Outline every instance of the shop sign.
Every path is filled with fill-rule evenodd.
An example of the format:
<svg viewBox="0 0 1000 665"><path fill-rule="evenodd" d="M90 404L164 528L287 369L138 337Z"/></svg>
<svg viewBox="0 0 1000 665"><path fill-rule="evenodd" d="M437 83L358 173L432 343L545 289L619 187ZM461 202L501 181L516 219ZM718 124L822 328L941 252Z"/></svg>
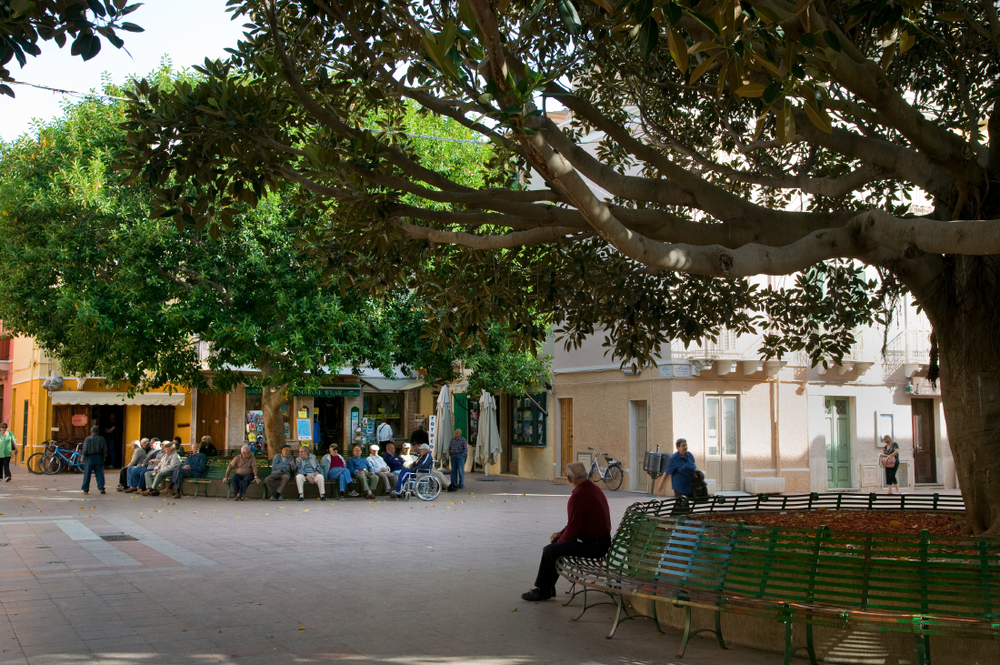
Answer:
<svg viewBox="0 0 1000 665"><path fill-rule="evenodd" d="M300 397L359 397L361 393L360 386L346 386L341 388L327 387L323 387L309 391L297 392L295 396ZM246 387L246 395L251 396L262 396L262 391L259 387Z"/></svg>
<svg viewBox="0 0 1000 665"><path fill-rule="evenodd" d="M76 414L71 417L71 422L74 427L83 427L87 425L89 420L88 416L85 414Z"/></svg>

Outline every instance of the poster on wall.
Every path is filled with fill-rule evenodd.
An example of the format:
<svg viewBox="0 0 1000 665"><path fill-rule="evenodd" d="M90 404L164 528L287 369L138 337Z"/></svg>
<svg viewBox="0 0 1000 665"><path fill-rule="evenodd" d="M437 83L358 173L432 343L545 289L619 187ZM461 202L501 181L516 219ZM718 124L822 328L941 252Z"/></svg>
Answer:
<svg viewBox="0 0 1000 665"><path fill-rule="evenodd" d="M360 425L360 411L358 407L351 407L351 420L349 441L353 442L358 433L358 429Z"/></svg>
<svg viewBox="0 0 1000 665"><path fill-rule="evenodd" d="M297 438L302 442L309 442L312 438L312 423L308 418L297 419Z"/></svg>
<svg viewBox="0 0 1000 665"><path fill-rule="evenodd" d="M428 433L430 444L433 450L436 443L436 415L430 415L428 421Z"/></svg>

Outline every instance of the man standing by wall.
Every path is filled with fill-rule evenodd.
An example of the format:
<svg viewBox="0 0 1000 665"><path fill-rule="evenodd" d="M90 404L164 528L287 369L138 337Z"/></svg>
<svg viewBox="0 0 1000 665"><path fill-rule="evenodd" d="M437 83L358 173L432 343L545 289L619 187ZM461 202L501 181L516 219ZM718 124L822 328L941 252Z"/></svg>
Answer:
<svg viewBox="0 0 1000 665"><path fill-rule="evenodd" d="M468 446L467 441L462 435L462 429L455 429L454 435L449 444L450 467L451 483L446 491L452 492L464 488L464 468L468 453Z"/></svg>
<svg viewBox="0 0 1000 665"><path fill-rule="evenodd" d="M568 516L567 525L550 537L550 544L544 547L535 583L536 587L521 595L522 599L530 601L546 600L555 597L555 585L558 578L556 563L559 558L566 556L597 558L603 557L609 549L611 541L610 511L606 498L602 490L589 480L587 468L581 462L573 462L566 466L565 475L574 488L567 505Z"/></svg>
<svg viewBox="0 0 1000 665"><path fill-rule="evenodd" d="M379 445L380 450L384 450L386 444L393 441L394 435L393 430L388 420L384 418L377 428L375 434L376 443Z"/></svg>
<svg viewBox="0 0 1000 665"><path fill-rule="evenodd" d="M98 426L92 426L90 435L84 440L81 451L84 458L84 477L82 485L82 490L85 495L89 494L91 475L96 475L97 487L101 494L105 494L104 464L108 454L108 448L106 440L100 435Z"/></svg>

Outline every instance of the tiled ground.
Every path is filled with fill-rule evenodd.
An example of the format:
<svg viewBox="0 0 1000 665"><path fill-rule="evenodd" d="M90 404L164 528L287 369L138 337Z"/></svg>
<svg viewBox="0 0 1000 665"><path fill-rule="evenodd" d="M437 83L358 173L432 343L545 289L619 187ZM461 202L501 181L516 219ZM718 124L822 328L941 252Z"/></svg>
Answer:
<svg viewBox="0 0 1000 665"><path fill-rule="evenodd" d="M211 498L169 500L116 493L82 495L78 476L33 476L18 468L13 481L0 486L0 665L204 663L256 664L321 662L522 665L557 663L670 663L680 635L659 636L647 622L625 622L613 641L604 639L613 617L609 607L595 608L579 622L570 621L579 610L552 602L532 604L518 598L532 584L542 543L564 523L567 484L470 477L463 492L444 493L432 504L419 501L237 502ZM698 639L690 646L684 664L777 664L781 656L742 649L723 652L711 641ZM629 504L644 497L619 491L608 494L615 523ZM127 535L136 540L105 542L103 535Z"/></svg>

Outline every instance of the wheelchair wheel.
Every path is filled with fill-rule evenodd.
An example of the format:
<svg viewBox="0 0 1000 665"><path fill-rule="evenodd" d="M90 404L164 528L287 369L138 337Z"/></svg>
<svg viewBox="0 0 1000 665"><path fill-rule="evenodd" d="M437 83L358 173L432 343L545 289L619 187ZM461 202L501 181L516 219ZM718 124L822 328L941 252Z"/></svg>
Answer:
<svg viewBox="0 0 1000 665"><path fill-rule="evenodd" d="M433 500L438 497L441 491L441 486L440 481L435 477L430 475L420 478L416 483L416 493L418 497L425 501Z"/></svg>

